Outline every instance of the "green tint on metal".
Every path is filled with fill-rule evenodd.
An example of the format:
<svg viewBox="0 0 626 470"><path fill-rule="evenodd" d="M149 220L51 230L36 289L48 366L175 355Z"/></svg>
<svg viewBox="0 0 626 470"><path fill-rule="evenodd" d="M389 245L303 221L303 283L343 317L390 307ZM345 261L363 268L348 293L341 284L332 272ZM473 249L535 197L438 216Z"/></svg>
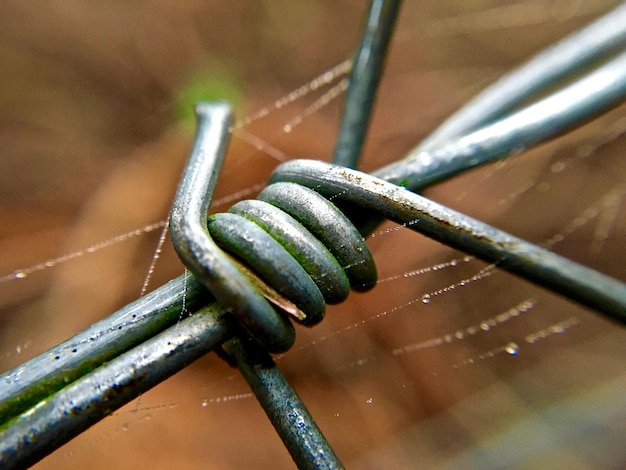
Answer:
<svg viewBox="0 0 626 470"><path fill-rule="evenodd" d="M0 414L8 425L0 429L0 468L22 468L37 461L71 438L218 345L243 331L226 312L227 308L214 303L198 311L213 299L192 276L174 280L51 350L0 377ZM521 128L533 129L533 120L541 121L541 108L520 111L502 119L519 104L569 76L582 76L589 64L600 62L616 50L623 49L626 36L626 6L620 6L580 32L571 36L492 86L437 131L415 151L443 161L437 168L435 181L478 164L470 157L460 163L438 149L468 149L468 143L498 128L503 155L522 150L516 143ZM538 253L536 247L526 250L521 242L462 218L445 221L445 210L405 190L384 184L385 191L375 196L389 199L377 209L385 216L432 234L452 246L470 250L502 267L506 266L526 277L526 270L536 268L526 254ZM597 80L599 94L584 102L587 91L563 101L564 112L552 115L554 123L524 143L525 148L587 120L623 99L623 85L614 86L616 82ZM624 322L624 284L571 263L579 278L571 280L576 287L564 285L562 292L603 311ZM253 389L273 420L282 414L286 426L299 426L317 434L315 423L301 412L304 408L285 398L290 388L249 374L246 369L255 367L255 360L240 361L240 368L250 382L258 381ZM353 198L351 202L369 204L376 193L368 180L345 169L331 169L342 182L339 190L318 181L315 189ZM323 446L306 444L309 434L305 432L284 438L288 447L295 445L305 463L315 462ZM429 179L409 161L393 166L401 184L416 188ZM183 193L203 197L212 191L209 171L196 180L189 178ZM225 146L225 139L210 132L198 134L197 151L203 150L203 144ZM194 211L178 216L192 215L201 226L207 211L200 200L188 201ZM570 281L548 265L541 276L566 284ZM612 64L618 64L611 76L623 75L624 61L618 58ZM186 318L182 316L183 294L185 306L196 314ZM598 107L595 102L604 91L608 93ZM478 242L476 235L490 235L491 239ZM376 174L394 179L387 169ZM521 260L521 264L514 263L508 254ZM201 249L196 255L207 256ZM567 114L576 110L571 120ZM203 185L203 191L192 191Z"/></svg>
<svg viewBox="0 0 626 470"><path fill-rule="evenodd" d="M137 345L180 320L183 303L191 312L210 301L211 297L189 274L173 280L151 293L129 304L117 312L57 346L0 376L0 414L3 418L0 429L4 427L11 417L15 417L45 398L115 357Z"/></svg>
<svg viewBox="0 0 626 470"><path fill-rule="evenodd" d="M305 160L292 160L280 166L271 177L270 182L291 181L310 187L315 187L326 196L343 200L401 224L449 246L466 252L535 283L578 302L626 325L626 284L562 257L550 251L520 239L398 186L364 173L319 161Z"/></svg>

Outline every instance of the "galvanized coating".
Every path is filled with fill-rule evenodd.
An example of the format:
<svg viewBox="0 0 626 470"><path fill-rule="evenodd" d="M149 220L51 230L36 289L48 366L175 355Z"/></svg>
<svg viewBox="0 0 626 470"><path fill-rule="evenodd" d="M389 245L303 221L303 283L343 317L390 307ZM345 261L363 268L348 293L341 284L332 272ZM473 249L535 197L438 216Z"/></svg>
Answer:
<svg viewBox="0 0 626 470"><path fill-rule="evenodd" d="M325 304L323 296L316 284L299 263L273 238L259 226L239 215L230 213L213 214L208 221L209 231L220 247L238 258L251 268L266 282L276 290L294 302L307 316L301 323L308 325L316 324L323 319L325 311Z"/></svg>
<svg viewBox="0 0 626 470"><path fill-rule="evenodd" d="M288 214L274 206L259 200L247 200L239 202L230 208L229 212L238 214L258 224L287 250L307 272L318 286L323 295L326 302L331 304L341 302L347 298L350 290L350 286L348 278L336 259L318 239L300 223Z"/></svg>
<svg viewBox="0 0 626 470"><path fill-rule="evenodd" d="M354 226L341 211L319 194L312 190L293 183L277 183L266 187L257 197L261 200L267 202L280 208L291 215L322 241L340 263L347 275L353 289L362 291L371 289L376 283L377 277L377 271L371 254L361 235Z"/></svg>

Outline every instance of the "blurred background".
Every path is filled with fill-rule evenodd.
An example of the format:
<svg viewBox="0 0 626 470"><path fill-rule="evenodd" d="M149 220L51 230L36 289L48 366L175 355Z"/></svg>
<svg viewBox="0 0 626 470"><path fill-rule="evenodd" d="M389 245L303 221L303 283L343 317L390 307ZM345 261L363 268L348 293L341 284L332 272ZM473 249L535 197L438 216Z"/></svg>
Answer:
<svg viewBox="0 0 626 470"><path fill-rule="evenodd" d="M358 41L367 2L209 1L49 1L44 5L10 0L0 3L0 355L3 372L44 351L182 272L182 267L166 240L147 287L145 282L194 133L193 103L206 98L231 100L242 127L234 132L212 210L226 210L242 191L252 198L278 163L291 158L330 159L343 100L323 94L346 77L329 72L334 82L278 108L275 102L351 57ZM624 449L624 330L595 314L502 272L470 281L485 265L388 223L368 241L379 267L381 284L368 294L352 294L345 304L329 307L326 320L314 329L298 328L297 344L277 362L310 410L348 468L556 468L618 468L626 462ZM615 1L428 1L403 4L377 102L361 168L369 172L401 157L469 98L525 59L609 10ZM622 163L626 110L623 105L576 132L500 164L476 170L426 191L429 197L536 243L551 241L554 251L624 280L626 219L621 203L626 192L626 166ZM134 468L138 463L155 468L292 468L290 457L240 376L214 355L209 355L111 416L40 463L36 468Z"/></svg>

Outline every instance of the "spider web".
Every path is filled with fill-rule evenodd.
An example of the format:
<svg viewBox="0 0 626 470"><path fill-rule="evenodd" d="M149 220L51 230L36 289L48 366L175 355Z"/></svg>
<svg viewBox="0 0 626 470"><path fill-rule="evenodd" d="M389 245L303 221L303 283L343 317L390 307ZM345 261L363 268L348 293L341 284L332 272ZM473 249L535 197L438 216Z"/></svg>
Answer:
<svg viewBox="0 0 626 470"><path fill-rule="evenodd" d="M345 304L329 307L325 321L311 330L298 327L298 340L292 351L275 359L311 411L340 457L350 468L475 467L530 466L587 468L618 465L626 460L619 439L624 430L623 330L589 311L472 258L428 240L400 226L385 223L367 239L379 267L380 284L369 294L352 294ZM5 254L28 243L31 252L6 261L0 275L3 302L0 358L4 371L43 351L183 271L164 236L167 212L191 137L175 128L126 149L130 158L103 165L96 176L100 184L84 190L85 199L65 229L43 219L43 229L25 219L24 229L16 222L1 241ZM363 170L371 171L402 156L443 119L493 79L549 43L590 20L611 6L570 2L528 2L478 8L423 2L419 7L404 4L364 154ZM626 139L626 109L622 106L566 137L509 160L474 171L428 190L426 196L623 280L626 176L620 153ZM103 421L39 464L38 468L133 466L137 463L183 468L291 468L290 458L241 378L215 356L210 354ZM254 197L278 162L293 158L329 158L335 137L348 56L357 36L356 24L337 45L330 39L304 71L250 69L250 78L265 77L266 87L248 86L245 116L234 128L230 150L212 210L225 210L238 199ZM363 6L335 6L338 24ZM266 6L265 21L278 27L276 6ZM302 51L320 31L295 36ZM284 51L270 39L289 33L289 24L263 40ZM163 83L159 67L150 72ZM194 39L184 39L204 45L209 38ZM81 175L69 179L79 189ZM267 63L281 57L267 52ZM325 24L319 15L309 21ZM54 180L53 169L44 177Z"/></svg>

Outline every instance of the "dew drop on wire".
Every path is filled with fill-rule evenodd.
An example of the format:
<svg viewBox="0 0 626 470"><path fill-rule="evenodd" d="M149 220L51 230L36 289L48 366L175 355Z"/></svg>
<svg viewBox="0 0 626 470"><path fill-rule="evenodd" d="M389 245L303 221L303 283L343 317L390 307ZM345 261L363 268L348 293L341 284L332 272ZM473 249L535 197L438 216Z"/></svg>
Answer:
<svg viewBox="0 0 626 470"><path fill-rule="evenodd" d="M518 355L519 351L519 347L517 343L513 342L509 343L505 346L505 351L510 355Z"/></svg>
<svg viewBox="0 0 626 470"><path fill-rule="evenodd" d="M551 172L555 174L559 173L564 170L565 167L565 163L563 162L555 162L550 168Z"/></svg>
<svg viewBox="0 0 626 470"><path fill-rule="evenodd" d="M306 427L306 424L304 418L300 415L298 415L295 422L295 427L299 429Z"/></svg>
<svg viewBox="0 0 626 470"><path fill-rule="evenodd" d="M16 279L21 279L27 277L27 273L23 271L17 271L19 272L15 272L13 276Z"/></svg>
<svg viewBox="0 0 626 470"><path fill-rule="evenodd" d="M421 299L424 304L428 304L430 302L431 298L430 294L424 294L421 298Z"/></svg>

